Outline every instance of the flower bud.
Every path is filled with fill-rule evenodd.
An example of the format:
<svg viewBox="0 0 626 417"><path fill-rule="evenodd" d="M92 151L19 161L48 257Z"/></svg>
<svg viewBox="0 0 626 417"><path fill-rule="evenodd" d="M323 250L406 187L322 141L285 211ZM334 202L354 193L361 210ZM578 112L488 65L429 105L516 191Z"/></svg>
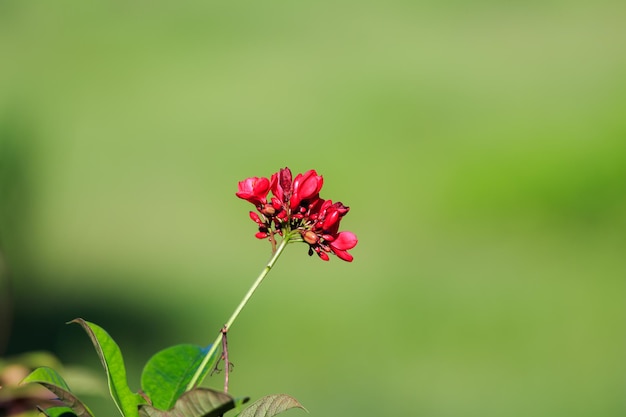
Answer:
<svg viewBox="0 0 626 417"><path fill-rule="evenodd" d="M257 232L255 235L256 238L259 239L264 239L268 237L269 235L268 233L264 232Z"/></svg>
<svg viewBox="0 0 626 417"><path fill-rule="evenodd" d="M266 216L270 217L274 215L276 211L272 204L265 204L261 210L261 213L265 215Z"/></svg>
<svg viewBox="0 0 626 417"><path fill-rule="evenodd" d="M304 241L311 245L312 245L316 244L319 240L319 238L316 233L310 230L307 230L302 236Z"/></svg>
<svg viewBox="0 0 626 417"><path fill-rule="evenodd" d="M250 211L249 214L250 218L255 222L258 224L263 224L263 223L260 218L258 214L254 212Z"/></svg>

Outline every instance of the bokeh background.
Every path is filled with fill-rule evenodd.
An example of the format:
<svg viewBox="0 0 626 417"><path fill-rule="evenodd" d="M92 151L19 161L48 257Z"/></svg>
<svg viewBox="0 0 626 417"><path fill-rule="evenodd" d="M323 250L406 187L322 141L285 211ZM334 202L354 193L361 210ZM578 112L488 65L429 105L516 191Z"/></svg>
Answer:
<svg viewBox="0 0 626 417"><path fill-rule="evenodd" d="M353 264L307 257L305 245L290 247L229 333L232 393L253 398L286 391L300 400L314 416L624 416L626 407L626 7L622 1L396 1L378 2L228 1L46 2L0 1L0 228L3 257L0 356L45 348L67 363L99 369L98 359L82 329L63 323L79 316L104 326L120 344L129 367L131 388L138 389L140 369L151 354L173 343L210 343L269 257L269 244L255 239L248 204L234 196L239 179L268 175L287 165L296 173L314 168L326 178L322 195L352 207L342 226L360 237ZM96 415L116 415L112 405L95 397L91 403ZM222 379L215 375L208 383L219 388Z"/></svg>

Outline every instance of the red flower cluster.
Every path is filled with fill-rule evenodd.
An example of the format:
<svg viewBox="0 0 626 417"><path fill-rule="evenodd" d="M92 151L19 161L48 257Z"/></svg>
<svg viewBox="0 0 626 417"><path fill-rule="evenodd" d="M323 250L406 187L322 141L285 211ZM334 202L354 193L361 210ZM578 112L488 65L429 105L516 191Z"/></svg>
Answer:
<svg viewBox="0 0 626 417"><path fill-rule="evenodd" d="M250 217L258 226L257 238L262 239L268 238L275 249L276 243L274 235L288 236L291 241L303 241L309 245L309 256L316 252L320 258L327 261L331 252L346 261L351 262L353 257L348 251L356 246L358 241L356 235L347 231L338 232L341 218L348 213L349 208L340 202L334 203L330 200L324 200L318 196L323 184L323 177L314 170L310 170L293 178L289 168L284 168L273 174L270 179L262 177L252 177L239 182L237 196L255 205L258 212L250 211Z"/></svg>

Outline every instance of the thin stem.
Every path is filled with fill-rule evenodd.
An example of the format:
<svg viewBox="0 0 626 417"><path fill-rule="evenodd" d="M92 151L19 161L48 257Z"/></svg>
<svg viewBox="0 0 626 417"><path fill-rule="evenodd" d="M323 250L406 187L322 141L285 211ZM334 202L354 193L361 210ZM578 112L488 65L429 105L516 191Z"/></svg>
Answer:
<svg viewBox="0 0 626 417"><path fill-rule="evenodd" d="M228 354L227 331L224 327L221 332L223 336L222 337L222 355L224 362L225 375L224 382L224 393L228 393L230 366L231 366Z"/></svg>
<svg viewBox="0 0 626 417"><path fill-rule="evenodd" d="M273 253L270 259L241 301L229 319L219 333L216 339L203 359L200 365L196 370L194 375L186 387L186 391L193 389L200 381L201 376L205 374L205 369L210 359L216 352L221 343L225 333L229 331L230 328L236 319L248 302L265 277L272 268L290 240L290 233L285 233L284 238Z"/></svg>

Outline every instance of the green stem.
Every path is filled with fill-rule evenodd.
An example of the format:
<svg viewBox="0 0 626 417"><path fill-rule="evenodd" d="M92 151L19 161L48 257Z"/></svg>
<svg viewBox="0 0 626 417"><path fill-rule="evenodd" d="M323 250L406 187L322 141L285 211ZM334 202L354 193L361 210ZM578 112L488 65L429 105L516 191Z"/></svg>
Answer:
<svg viewBox="0 0 626 417"><path fill-rule="evenodd" d="M199 383L202 376L206 374L205 370L211 357L214 355L221 344L223 336L230 328L238 316L246 305L265 277L272 268L290 240L290 235L285 232L285 236L268 262L239 304L233 313L219 333L216 339L211 346L209 350L187 386L186 391L193 389Z"/></svg>

